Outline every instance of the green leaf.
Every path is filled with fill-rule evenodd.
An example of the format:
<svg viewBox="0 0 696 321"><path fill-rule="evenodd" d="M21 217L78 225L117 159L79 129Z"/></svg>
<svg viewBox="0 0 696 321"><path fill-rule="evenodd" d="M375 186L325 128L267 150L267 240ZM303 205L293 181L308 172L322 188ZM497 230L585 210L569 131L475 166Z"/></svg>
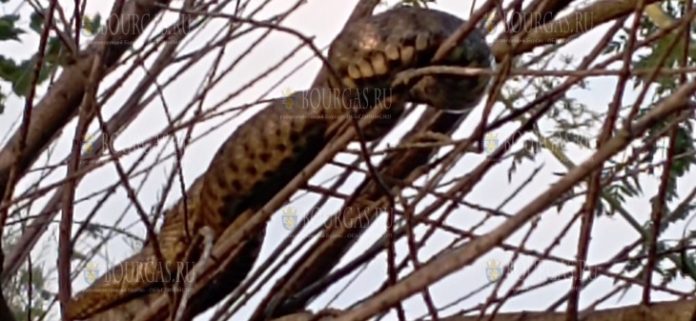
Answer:
<svg viewBox="0 0 696 321"><path fill-rule="evenodd" d="M19 35L25 32L24 31L15 27L15 22L19 21L19 15L6 15L0 17L0 41L7 40L12 40L19 41Z"/></svg>
<svg viewBox="0 0 696 321"><path fill-rule="evenodd" d="M688 173L692 164L696 164L696 157L691 151L696 149L695 142L691 135L692 131L689 127L688 125L678 126L675 144L675 155L683 155L678 158L675 158L672 165L670 174L674 177L681 177Z"/></svg>
<svg viewBox="0 0 696 321"><path fill-rule="evenodd" d="M8 80L12 83L12 87L15 94L19 96L25 96L28 94L31 84L31 76L33 73L35 62L35 57L22 62ZM57 64L51 63L46 60L39 74L39 78L36 83L39 84L46 80L53 71L57 68Z"/></svg>
<svg viewBox="0 0 696 321"><path fill-rule="evenodd" d="M642 56L638 61L634 63L634 68L648 69L652 69L660 67L665 68L670 68L676 65L680 59L684 50L684 46L685 42L682 36L671 33L659 39L656 45L652 48L652 52L646 56ZM665 90L674 89L676 85L674 76L668 75L656 77L656 82L661 85L660 91L664 92ZM649 72L639 75L635 84L637 86L643 82L647 81L649 77ZM662 66L658 66L659 63L663 55L667 55ZM677 43L669 52L668 50L677 36ZM690 48L693 48L694 44L690 43Z"/></svg>
<svg viewBox="0 0 696 321"><path fill-rule="evenodd" d="M51 37L48 41L46 50L45 55L45 62L49 64L63 64L65 59L66 55L62 49L62 42L56 37Z"/></svg>
<svg viewBox="0 0 696 321"><path fill-rule="evenodd" d="M694 280L696 280L696 263L693 256L687 254L685 249L680 250L680 264L682 274L689 277Z"/></svg>
<svg viewBox="0 0 696 321"><path fill-rule="evenodd" d="M38 13L39 12L33 12L30 16L30 23L29 25L32 30L40 34L43 28L43 15Z"/></svg>
<svg viewBox="0 0 696 321"><path fill-rule="evenodd" d="M0 54L0 78L10 82L13 82L16 76L20 69L17 65L14 60L5 57Z"/></svg>
<svg viewBox="0 0 696 321"><path fill-rule="evenodd" d="M31 85L31 75L33 75L36 56L29 59L25 60L18 64L13 60L0 55L0 79L3 79L11 83L13 91L16 95L21 97L27 94ZM55 37L51 37L48 42L43 66L39 74L39 79L36 80L38 85L48 79L51 73L55 71L58 66L62 64L66 55L61 49L62 43Z"/></svg>
<svg viewBox="0 0 696 321"><path fill-rule="evenodd" d="M102 26L101 25L101 17L98 13L92 18L88 17L90 16L86 16L83 18L82 25L82 29L86 31L87 33L91 35L95 35L99 30Z"/></svg>

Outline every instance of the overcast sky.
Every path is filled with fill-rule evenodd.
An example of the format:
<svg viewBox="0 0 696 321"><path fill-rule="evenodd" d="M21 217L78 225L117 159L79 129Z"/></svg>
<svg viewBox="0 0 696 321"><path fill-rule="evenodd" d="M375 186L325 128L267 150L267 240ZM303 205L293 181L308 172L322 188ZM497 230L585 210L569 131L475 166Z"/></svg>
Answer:
<svg viewBox="0 0 696 321"><path fill-rule="evenodd" d="M467 197L468 201L496 208L538 166L544 166L533 183L502 209L511 214L548 187L566 169L546 152L534 162L524 162L508 182L509 161L501 164L489 173ZM317 47L324 48L335 37L355 4L356 0L311 0L282 23L314 38ZM265 40L220 84L211 91L205 105L212 106L280 60L300 42L287 34L276 33ZM485 268L491 264L505 263L511 254L497 250L477 261L475 265L436 284L431 289L437 303L443 305L488 282ZM605 261L638 236L621 217L612 218L604 216L595 221L589 259L590 265ZM251 113L229 122L218 130L188 148L183 161L185 179L188 185L204 171L213 154L230 133ZM157 100L113 143L117 149L133 146L147 138L157 135L166 125L162 103ZM214 55L210 56L163 91L173 115L185 107L203 80ZM560 213L553 209L546 212L527 244L529 248L543 250L578 209L582 197L567 204ZM360 278L333 303L332 307L343 308L375 290L383 281L386 267L383 255L362 272ZM223 104L224 109L255 101L277 81L311 55L310 50L304 49L276 71L237 97ZM596 111L605 111L614 90L614 78L600 77L590 81L585 89L574 89L569 94ZM530 310L547 308L550 303L568 290L569 281L563 281L509 301L502 310ZM280 97L286 92L308 88L321 64L315 59L272 91L267 98ZM137 197L147 209L156 203L172 163L156 168ZM114 166L105 166L88 175L77 188L77 199L116 181ZM105 258L113 262L132 254L132 243L120 237L110 243L93 265L100 274L106 270ZM34 263L51 268L55 266L57 230L55 225L33 252ZM627 202L627 208L640 223L650 216L648 197L654 194L656 187L653 179L643 179L645 197ZM96 220L111 225L129 201L121 188L102 208ZM28 57L37 47L38 38L28 34L18 43L0 43L0 51L18 59ZM10 127L16 128L24 101L10 96L0 120L0 139ZM576 63L596 42L605 30L606 26L582 37L563 49L564 53L576 55ZM263 259L288 233L278 213L268 226L268 231L262 254ZM128 98L143 71L139 70L102 109L107 118ZM449 223L462 228L477 223L483 217L482 213L460 207L452 216ZM570 259L574 257L579 225L576 225L552 254ZM471 1L438 0L437 8L465 18L469 15ZM383 234L385 218L381 218L345 259L359 255L366 245ZM261 32L257 32L230 45L222 66L226 66L251 44ZM51 163L56 163L67 155L74 130L73 121L56 145ZM612 280L604 279L583 292L582 304L589 303L612 287ZM556 264L544 263L526 284L535 283L568 269ZM306 214L317 195L296 195L287 207L296 211L300 217ZM436 235L420 255L423 260L448 244L453 236L442 233ZM227 22L217 18L182 51L187 52L208 40L211 33ZM452 177L459 176L474 167L485 155L468 155L452 170ZM295 2L290 0L275 0L256 18L263 19L284 11ZM414 296L405 305L409 317L419 316L426 312L420 297ZM87 14L99 12L104 16L110 11L111 1L88 1ZM131 208L122 226L129 226L129 231L141 235L145 232ZM455 136L464 138L478 120L480 107L469 118ZM566 151L574 162L580 163L591 152L571 146ZM482 302L490 292L485 291L448 312L453 312ZM76 219L84 218L96 201L92 200L76 205ZM638 303L641 289L633 287L620 304ZM337 169L328 167L311 180L316 183L332 178ZM219 118L197 125L194 136L221 122ZM503 140L517 124L511 124L489 137ZM341 203L334 201L321 210L321 218L326 219ZM532 261L525 256L514 268L516 276ZM508 243L517 244L526 231L526 227L508 239ZM88 278L78 277L73 286L79 290L88 284ZM333 295L327 295L316 301L312 308L321 308ZM501 220L491 220L479 233L492 230ZM357 177L340 189L347 192L361 180ZM670 287L686 290L692 288L690 282L681 282ZM181 195L175 187L166 204L171 204ZM411 118L391 138L393 142L415 118ZM121 72L109 76L101 88L106 88ZM159 78L162 82L177 69L172 67ZM32 181L29 176L19 184L21 191ZM677 238L683 230L673 228L667 232ZM690 189L682 178L679 190L683 193ZM133 162L135 156L131 155L123 160L124 167ZM16 8L19 1L12 1L1 8ZM94 244L93 240L80 245L79 249L84 250ZM63 178L64 172L59 171L49 181ZM334 294L346 282L341 282L331 289ZM340 160L352 160L349 155L338 155ZM4 93L8 92L7 83L0 83ZM68 13L72 2L63 1ZM32 214L36 214L42 206L34 206ZM655 299L669 297L656 292ZM26 5L20 12L28 13ZM167 21L172 21L173 16L168 14ZM262 1L254 1L253 8ZM407 253L401 247L400 255ZM628 98L636 94L629 91Z"/></svg>

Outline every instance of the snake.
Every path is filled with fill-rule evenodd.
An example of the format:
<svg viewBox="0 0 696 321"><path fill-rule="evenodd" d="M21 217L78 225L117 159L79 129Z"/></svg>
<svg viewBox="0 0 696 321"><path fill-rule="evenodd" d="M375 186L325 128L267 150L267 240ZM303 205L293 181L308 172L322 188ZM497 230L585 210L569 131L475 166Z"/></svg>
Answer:
<svg viewBox="0 0 696 321"><path fill-rule="evenodd" d="M475 107L483 96L490 77L484 74L475 76L427 75L406 84L396 85L399 73L410 69L428 66L440 45L466 22L451 14L438 10L407 6L397 6L381 13L349 23L331 43L327 59L332 70L327 81L272 102L235 130L215 153L207 169L189 188L185 196L165 212L164 221L155 241L149 239L141 250L107 272L68 302L65 315L67 320L113 321L132 320L152 302L177 286L162 276L177 276L183 274L181 263L195 263L201 256L200 231L205 226L216 236L245 223L251 213L256 212L309 164L339 131L338 124L347 117L361 116L390 97L396 97L393 108L384 108L383 116L366 130L366 139L378 139L395 125L404 110L404 102L430 105L435 108L466 111ZM265 237L263 231L245 241L240 255L229 269L205 288L202 295L195 296L188 302L187 311L189 318L209 308L229 294L241 283L253 266ZM439 63L452 66L491 68L491 55L483 34L477 28L464 39ZM156 255L155 246L159 247L161 258ZM169 315L160 315L156 319L166 319Z"/></svg>

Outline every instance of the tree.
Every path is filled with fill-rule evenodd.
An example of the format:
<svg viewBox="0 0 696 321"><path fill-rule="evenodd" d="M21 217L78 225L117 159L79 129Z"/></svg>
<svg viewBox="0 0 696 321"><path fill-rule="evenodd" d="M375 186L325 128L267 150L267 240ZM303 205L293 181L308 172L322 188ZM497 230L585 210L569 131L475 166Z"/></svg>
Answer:
<svg viewBox="0 0 696 321"><path fill-rule="evenodd" d="M478 1L469 23L487 28L497 64L486 100L462 125L462 115L409 108L418 125L402 124L392 132L405 134L403 141L390 136L370 147L371 161L364 163L365 152L353 144L336 156L320 157L315 163L326 167L306 183L288 184L265 208L272 217L263 252L251 274L212 318L279 316L304 309L341 308L338 319L361 319L387 312L402 320L419 317L465 319L464 314L498 315L500 310L549 309L539 317L576 320L580 309L594 318L614 318L622 312L632 320L686 320L692 318L694 267L690 221L694 207L694 147L693 14L691 1L601 0L580 3L567 0ZM105 270L104 250L143 241L145 217L157 225L164 209L177 200L205 168L191 164L210 160L198 155L206 145L218 145L249 113L239 112L252 103L310 85L306 82L281 87L295 60L313 56L304 36L282 27L299 11L318 4L294 2L286 8L278 2L186 1L115 1L108 19L86 14L86 2L63 4L50 0L48 6L29 1L28 7L0 18L0 42L38 40L38 50L20 63L3 55L0 61L5 114L23 112L22 121L0 151L1 220L4 257L2 275L5 302L19 311L15 319L35 320L53 307L48 300L65 302L76 285L83 285ZM55 272L36 266L39 240L58 239L58 266ZM277 59L244 80L242 71L252 57L277 51ZM349 22L370 14L380 1L358 0ZM423 72L465 74L491 72L473 68L434 68ZM626 297L618 310L591 311L615 298ZM374 280L360 272L365 269L388 274ZM632 238L609 244L612 234ZM226 129L216 137L207 136L219 127ZM227 253L223 241L213 253ZM531 303L541 297L552 304ZM658 299L671 302L647 306ZM132 135L133 128L150 131ZM125 208L117 218L112 209ZM1 308L0 319L10 319ZM591 97L599 91L607 97Z"/></svg>

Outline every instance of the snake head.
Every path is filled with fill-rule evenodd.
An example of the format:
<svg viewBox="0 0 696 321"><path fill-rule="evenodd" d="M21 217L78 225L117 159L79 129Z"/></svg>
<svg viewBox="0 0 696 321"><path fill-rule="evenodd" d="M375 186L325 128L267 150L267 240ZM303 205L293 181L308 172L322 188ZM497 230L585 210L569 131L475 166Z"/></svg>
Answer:
<svg viewBox="0 0 696 321"><path fill-rule="evenodd" d="M491 79L490 74L480 74L469 76L441 74L424 75L413 81L408 88L410 100L415 103L423 103L441 109L466 112L474 108L480 101L484 95ZM491 60L490 51L481 33L477 30L473 30L472 34L453 50L441 64L443 65L487 69L491 68Z"/></svg>
<svg viewBox="0 0 696 321"><path fill-rule="evenodd" d="M437 10L404 6L399 6L382 13L359 20L349 25L339 34L329 50L329 61L339 77L328 82L331 87L347 91L361 107L366 106L370 107L385 97L394 94L403 94L409 102L428 104L437 108L462 110L473 108L480 100L490 79L490 75L464 76L442 75L427 75L393 87L398 82L397 75L404 70L430 65L433 57L439 46L465 22L454 15ZM490 50L480 30L474 30L450 52L441 64L453 66L488 68L491 66Z"/></svg>

